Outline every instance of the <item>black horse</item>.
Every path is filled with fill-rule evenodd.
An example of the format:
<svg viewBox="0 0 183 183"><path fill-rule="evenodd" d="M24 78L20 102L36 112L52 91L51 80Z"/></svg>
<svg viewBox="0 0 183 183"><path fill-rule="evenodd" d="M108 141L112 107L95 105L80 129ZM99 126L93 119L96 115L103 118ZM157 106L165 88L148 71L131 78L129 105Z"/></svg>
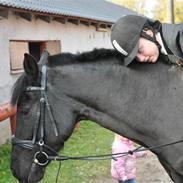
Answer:
<svg viewBox="0 0 183 183"><path fill-rule="evenodd" d="M159 60L156 64L134 63L129 67L123 66L123 60L114 50L104 49L97 49L90 52L86 52L78 54L65 53L47 57L46 51L38 64L32 56L25 54L24 63L24 68L25 72L17 81L14 87L12 98L12 105L17 104L17 121L16 134L12 142L13 146L12 150L11 167L14 176L22 183L33 183L38 181L43 178L44 172L47 165L47 155L55 155L63 146L65 141L69 138L72 133L76 123L81 119L88 119L94 121L103 127L122 135L146 147L161 145L183 139L183 68L178 66L166 64ZM179 183L183 183L183 144L179 143L167 147L154 149L152 150L158 157L161 163L174 182Z"/></svg>

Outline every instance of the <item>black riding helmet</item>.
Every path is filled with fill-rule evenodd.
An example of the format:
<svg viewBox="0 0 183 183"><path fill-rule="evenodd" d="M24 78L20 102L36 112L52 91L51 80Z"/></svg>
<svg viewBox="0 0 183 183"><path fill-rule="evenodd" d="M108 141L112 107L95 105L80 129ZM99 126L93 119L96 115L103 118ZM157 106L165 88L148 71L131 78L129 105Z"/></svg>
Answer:
<svg viewBox="0 0 183 183"><path fill-rule="evenodd" d="M124 56L124 62L127 67L133 60L137 54L139 46L139 41L140 37L146 38L147 39L155 43L158 47L158 49L160 49L160 45L157 41L155 36L157 29L153 27L150 23L155 24L155 22L151 22L148 18L142 16L132 15L126 15L118 20L112 27L111 36L111 41L114 48ZM153 37L149 36L145 31L142 31L146 28L152 30L153 33Z"/></svg>

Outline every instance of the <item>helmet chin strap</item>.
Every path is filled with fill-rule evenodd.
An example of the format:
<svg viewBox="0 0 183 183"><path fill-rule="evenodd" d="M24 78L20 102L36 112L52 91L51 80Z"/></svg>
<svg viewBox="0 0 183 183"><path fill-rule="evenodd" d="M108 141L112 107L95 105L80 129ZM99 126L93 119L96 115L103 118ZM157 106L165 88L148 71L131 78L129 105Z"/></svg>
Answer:
<svg viewBox="0 0 183 183"><path fill-rule="evenodd" d="M148 35L145 30L142 30L141 34L141 38L142 37L150 41L155 43L157 46L159 50L161 50L161 46L157 40L156 39L155 32L152 27L147 28L149 29L153 32L153 36Z"/></svg>

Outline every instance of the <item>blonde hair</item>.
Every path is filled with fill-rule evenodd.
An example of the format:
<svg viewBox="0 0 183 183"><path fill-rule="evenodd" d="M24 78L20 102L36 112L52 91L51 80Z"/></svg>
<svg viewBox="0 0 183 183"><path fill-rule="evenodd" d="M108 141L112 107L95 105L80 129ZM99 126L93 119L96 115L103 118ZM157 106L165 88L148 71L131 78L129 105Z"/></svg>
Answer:
<svg viewBox="0 0 183 183"><path fill-rule="evenodd" d="M116 135L114 136L115 140L129 140L127 138L122 136L118 134L114 134Z"/></svg>

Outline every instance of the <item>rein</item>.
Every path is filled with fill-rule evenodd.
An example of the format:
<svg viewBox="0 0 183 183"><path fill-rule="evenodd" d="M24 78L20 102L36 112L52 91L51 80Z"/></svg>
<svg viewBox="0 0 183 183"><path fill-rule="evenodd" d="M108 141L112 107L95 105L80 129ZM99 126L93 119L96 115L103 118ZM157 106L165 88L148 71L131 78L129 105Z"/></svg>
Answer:
<svg viewBox="0 0 183 183"><path fill-rule="evenodd" d="M41 96L40 101L40 107L38 113L37 111L38 120L35 121L32 140L23 140L16 137L12 137L12 144L15 145L19 146L26 149L31 149L32 151L35 147L39 146L39 150L35 152L31 169L28 180L31 176L36 170L36 168L35 170L36 165L42 166L46 166L50 161L55 161L76 160L101 160L112 159L117 160L118 157L130 155L142 151L152 150L165 147L183 142L183 139L169 143L164 144L150 147L143 147L141 146L135 149L125 152L118 153L112 154L97 155L91 156L78 156L74 157L70 156L62 156L57 153L53 148L48 145L46 145L44 141L45 139L45 132L44 134L45 126L45 115L47 110L55 135L56 136L58 136L58 131L51 108L48 101L47 94L46 84L47 80L47 70L46 65L43 65L42 67L41 74L42 72L41 79L41 85L40 87L32 86L27 87L25 91L26 92L40 91ZM56 179L56 183L57 181L61 165L60 163ZM54 155L48 155L45 151L45 150L49 151L49 152ZM38 135L40 136L39 140L37 142Z"/></svg>
<svg viewBox="0 0 183 183"><path fill-rule="evenodd" d="M48 160L60 161L69 160L101 160L112 159L117 160L115 159L123 156L132 155L135 153L149 150L151 150L163 148L180 143L182 143L183 142L183 138L182 140L176 141L170 143L162 144L164 145L159 145L155 146L147 147L140 146L132 150L127 151L125 152L115 153L99 155L89 156L73 156L75 157L69 156L48 156Z"/></svg>

